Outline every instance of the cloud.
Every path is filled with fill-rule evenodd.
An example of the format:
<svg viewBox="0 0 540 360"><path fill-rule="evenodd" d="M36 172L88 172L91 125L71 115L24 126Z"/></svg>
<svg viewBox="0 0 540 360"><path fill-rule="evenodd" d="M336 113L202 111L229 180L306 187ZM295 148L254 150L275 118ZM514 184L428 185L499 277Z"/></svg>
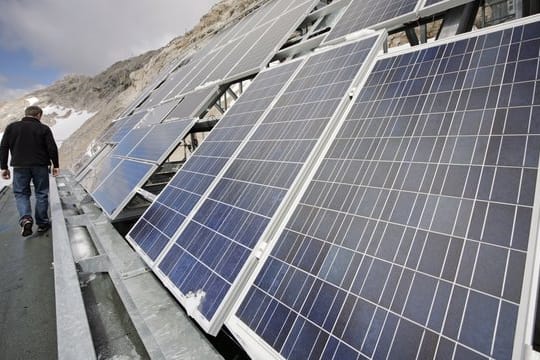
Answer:
<svg viewBox="0 0 540 360"><path fill-rule="evenodd" d="M45 87L45 85L41 84L36 84L31 86L27 88L13 88L7 87L2 85L1 76L0 74L0 101L11 100L17 99L27 94Z"/></svg>
<svg viewBox="0 0 540 360"><path fill-rule="evenodd" d="M180 1L176 0L69 0L2 0L0 15L0 46L7 49L27 49L34 57L35 65L58 68L64 73L77 73L93 75L103 70L115 62L164 45L175 37L192 28L217 0Z"/></svg>

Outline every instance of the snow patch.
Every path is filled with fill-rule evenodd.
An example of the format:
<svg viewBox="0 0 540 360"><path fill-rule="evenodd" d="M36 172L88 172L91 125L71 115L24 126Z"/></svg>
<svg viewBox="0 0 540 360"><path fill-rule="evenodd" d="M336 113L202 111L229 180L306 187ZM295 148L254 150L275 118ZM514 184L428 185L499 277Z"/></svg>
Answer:
<svg viewBox="0 0 540 360"><path fill-rule="evenodd" d="M63 142L85 123L89 119L96 114L84 110L80 111L72 108L66 108L56 105L49 105L42 109L45 115L52 115L55 120L55 124L51 128L56 141L59 147L61 146Z"/></svg>
<svg viewBox="0 0 540 360"><path fill-rule="evenodd" d="M39 99L35 97L32 97L24 99L27 101L29 106L31 106L37 103L38 101L39 103Z"/></svg>
<svg viewBox="0 0 540 360"><path fill-rule="evenodd" d="M190 317L194 317L196 312L197 312L202 301L205 295L204 291L200 289L196 293L190 292L186 295L185 300L184 307L187 313Z"/></svg>

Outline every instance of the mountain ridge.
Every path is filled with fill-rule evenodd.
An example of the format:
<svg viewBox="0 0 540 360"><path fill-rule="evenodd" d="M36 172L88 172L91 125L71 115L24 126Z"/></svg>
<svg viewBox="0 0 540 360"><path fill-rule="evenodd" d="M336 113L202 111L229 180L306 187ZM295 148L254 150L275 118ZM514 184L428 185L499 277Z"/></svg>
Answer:
<svg viewBox="0 0 540 360"><path fill-rule="evenodd" d="M0 132L11 122L19 120L25 108L31 102L27 99L38 98L36 105L43 107L50 106L59 106L79 111L85 110L96 114L88 120L65 141L60 149L61 167L72 168L82 156L93 140L98 137L123 110L172 63L200 46L213 35L229 25L237 21L255 8L270 0L221 0L212 7L208 13L202 16L198 24L184 34L173 39L165 46L115 63L95 76L72 74L66 76L45 88L37 90L11 101L0 101ZM55 124L54 115L44 115L43 122L51 126Z"/></svg>

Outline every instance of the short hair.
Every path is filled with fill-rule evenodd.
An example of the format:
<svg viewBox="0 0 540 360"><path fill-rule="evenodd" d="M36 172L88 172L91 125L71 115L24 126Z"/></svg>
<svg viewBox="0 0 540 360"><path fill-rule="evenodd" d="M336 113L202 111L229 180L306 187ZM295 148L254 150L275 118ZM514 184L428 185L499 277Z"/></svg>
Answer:
<svg viewBox="0 0 540 360"><path fill-rule="evenodd" d="M25 114L26 116L37 117L43 114L43 110L38 106L33 105L28 107L25 110Z"/></svg>

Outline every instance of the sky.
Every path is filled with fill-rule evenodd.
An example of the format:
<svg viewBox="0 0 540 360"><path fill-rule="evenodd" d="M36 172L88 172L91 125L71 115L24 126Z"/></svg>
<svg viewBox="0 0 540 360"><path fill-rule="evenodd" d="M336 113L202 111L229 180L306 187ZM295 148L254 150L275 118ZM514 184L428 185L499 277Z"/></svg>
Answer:
<svg viewBox="0 0 540 360"><path fill-rule="evenodd" d="M192 28L217 0L38 0L0 0L0 101L19 97L24 94L51 84L67 74L77 74L94 75L104 70L113 63L165 45L171 40Z"/></svg>

